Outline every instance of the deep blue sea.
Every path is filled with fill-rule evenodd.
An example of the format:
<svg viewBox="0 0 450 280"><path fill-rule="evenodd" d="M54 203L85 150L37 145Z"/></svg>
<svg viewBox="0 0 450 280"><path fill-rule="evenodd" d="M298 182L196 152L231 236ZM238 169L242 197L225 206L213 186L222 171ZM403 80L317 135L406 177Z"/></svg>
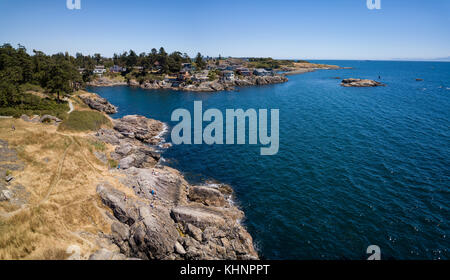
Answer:
<svg viewBox="0 0 450 280"><path fill-rule="evenodd" d="M332 61L319 61L354 68L339 70L324 70L289 77L290 81L284 84L257 87L241 88L238 92L194 93L171 91L152 91L122 87L91 89L119 107L118 117L129 114L139 114L165 122L171 126L176 125L169 120L174 109L183 108L193 111L193 101L202 100L204 109L217 108L225 113L225 109L280 109L280 150L276 156L260 156L260 145L181 145L170 148L163 155L169 165L182 171L190 181L195 183L210 179L230 184L236 192L236 201L246 213L246 224L262 257L268 259L367 259L366 249L370 245L379 245L382 259L450 259L450 63L430 62ZM378 80L378 75L387 86L375 88L345 88L340 86L340 78L366 78ZM425 79L419 83L416 78Z"/></svg>

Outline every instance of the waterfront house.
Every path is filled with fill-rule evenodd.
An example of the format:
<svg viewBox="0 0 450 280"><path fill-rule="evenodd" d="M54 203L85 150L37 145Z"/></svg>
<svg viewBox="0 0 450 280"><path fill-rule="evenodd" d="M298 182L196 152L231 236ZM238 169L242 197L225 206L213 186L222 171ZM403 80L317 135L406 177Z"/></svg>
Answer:
<svg viewBox="0 0 450 280"><path fill-rule="evenodd" d="M127 69L117 65L112 66L114 67L110 67L110 72L115 73L119 73L127 71L125 70Z"/></svg>
<svg viewBox="0 0 450 280"><path fill-rule="evenodd" d="M190 79L191 75L190 75L189 71L183 70L179 72L178 76L178 80L181 81L185 81L189 79Z"/></svg>
<svg viewBox="0 0 450 280"><path fill-rule="evenodd" d="M252 73L249 69L244 67L239 67L241 68L237 68L236 71L239 75L246 76L251 76L252 74Z"/></svg>
<svg viewBox="0 0 450 280"><path fill-rule="evenodd" d="M255 69L253 72L254 75L259 76L270 76L271 74L271 72L266 70L267 69L260 68L259 69Z"/></svg>
<svg viewBox="0 0 450 280"><path fill-rule="evenodd" d="M101 65L97 65L97 67L96 65L93 71L94 74L102 76L100 75L103 75L106 71L105 66Z"/></svg>
<svg viewBox="0 0 450 280"><path fill-rule="evenodd" d="M208 73L209 75L209 71L207 70L203 71L201 73L197 73L193 75L192 80L198 82L204 82L209 80Z"/></svg>
<svg viewBox="0 0 450 280"><path fill-rule="evenodd" d="M227 71L229 70L221 72L223 73L223 77L225 81L226 80L231 81L235 79L234 71Z"/></svg>
<svg viewBox="0 0 450 280"><path fill-rule="evenodd" d="M190 71L188 70L192 70L192 68L193 68L191 63L182 63L181 68Z"/></svg>

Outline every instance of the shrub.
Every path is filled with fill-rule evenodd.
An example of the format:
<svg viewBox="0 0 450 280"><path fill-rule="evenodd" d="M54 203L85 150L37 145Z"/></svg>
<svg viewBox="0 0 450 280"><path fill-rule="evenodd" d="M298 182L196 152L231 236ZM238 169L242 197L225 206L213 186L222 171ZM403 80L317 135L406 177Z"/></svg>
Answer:
<svg viewBox="0 0 450 280"><path fill-rule="evenodd" d="M102 127L102 126L106 126L111 127L112 125L111 121L104 115L102 113L94 111L74 111L68 116L67 120L63 121L59 127L60 130L79 131L96 131Z"/></svg>
<svg viewBox="0 0 450 280"><path fill-rule="evenodd" d="M109 158L108 163L109 167L112 168L117 168L118 166L118 162L116 160L110 159Z"/></svg>

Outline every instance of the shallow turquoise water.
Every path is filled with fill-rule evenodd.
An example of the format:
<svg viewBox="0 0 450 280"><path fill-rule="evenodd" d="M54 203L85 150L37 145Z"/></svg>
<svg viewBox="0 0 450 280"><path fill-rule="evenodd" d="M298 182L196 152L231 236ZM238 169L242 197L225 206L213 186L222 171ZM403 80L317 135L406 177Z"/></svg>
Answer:
<svg viewBox="0 0 450 280"><path fill-rule="evenodd" d="M204 109L213 108L222 109L255 108L280 109L280 152L275 156L260 156L260 147L251 145L176 145L164 153L167 164L183 171L189 180L196 182L212 178L232 185L236 192L237 201L246 214L245 223L263 257L269 259L366 259L366 248L372 244L380 246L383 259L449 259L450 169L450 63L416 62L326 61L332 64L355 67L347 70L319 71L302 75L290 76L288 83L261 87L241 88L239 92L195 93L168 91L149 91L124 87L91 89L120 107L117 117L129 114L140 114L163 121L171 125L170 118L172 111L177 108L193 109L193 101L202 99ZM387 87L371 88L343 88L335 77L347 78L351 77L377 79L379 75ZM423 78L424 82L417 82L415 78Z"/></svg>

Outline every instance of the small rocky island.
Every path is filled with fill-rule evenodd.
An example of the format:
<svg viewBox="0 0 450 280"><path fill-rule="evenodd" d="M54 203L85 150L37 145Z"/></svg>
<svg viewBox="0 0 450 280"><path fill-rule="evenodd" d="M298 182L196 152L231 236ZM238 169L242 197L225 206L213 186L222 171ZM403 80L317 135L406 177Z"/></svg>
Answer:
<svg viewBox="0 0 450 280"><path fill-rule="evenodd" d="M351 78L347 79L343 79L341 85L344 87L370 87L385 86L385 84L373 80L365 79L360 79Z"/></svg>

